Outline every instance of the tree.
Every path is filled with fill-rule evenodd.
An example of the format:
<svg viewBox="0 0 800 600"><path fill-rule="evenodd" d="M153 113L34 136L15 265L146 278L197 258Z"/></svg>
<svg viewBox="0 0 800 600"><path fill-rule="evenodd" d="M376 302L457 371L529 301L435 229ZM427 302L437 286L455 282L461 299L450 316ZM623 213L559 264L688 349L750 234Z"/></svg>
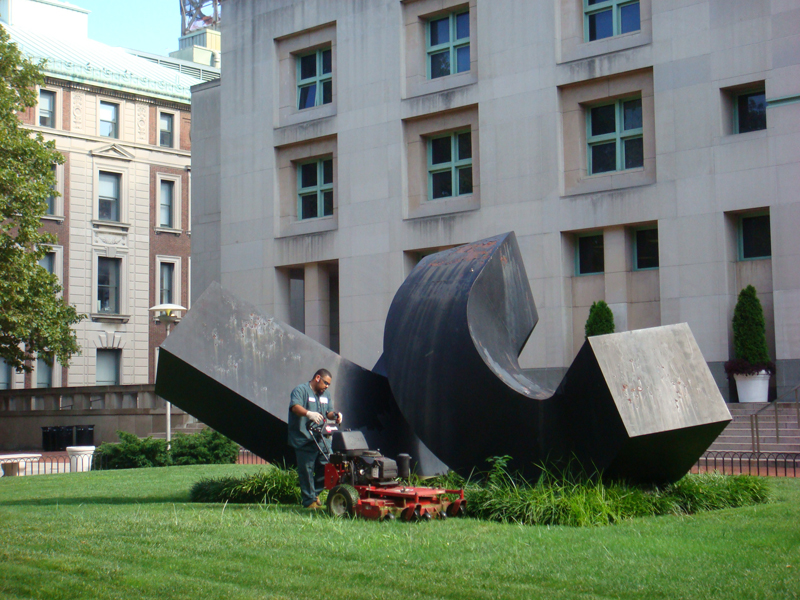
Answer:
<svg viewBox="0 0 800 600"><path fill-rule="evenodd" d="M733 322L734 359L726 362L724 366L728 374L752 375L764 370L773 374L776 368L770 360L765 331L765 320L762 306L757 296L757 290L751 284L740 291L734 311Z"/></svg>
<svg viewBox="0 0 800 600"><path fill-rule="evenodd" d="M56 240L54 236L40 231L40 218L47 211L47 197L51 195L56 182L52 165L64 163L64 157L56 151L54 142L46 142L39 133L34 135L23 127L18 115L37 103L36 86L44 82L40 67L24 57L4 28L0 25L0 358L18 370L31 371L30 361L40 355L50 366L56 360L66 366L73 355L80 351L72 326L84 318L60 296L61 287L57 277L38 264Z"/></svg>
<svg viewBox="0 0 800 600"><path fill-rule="evenodd" d="M587 338L591 336L613 333L615 328L613 314L606 302L601 300L593 303L590 310L585 326L585 335Z"/></svg>

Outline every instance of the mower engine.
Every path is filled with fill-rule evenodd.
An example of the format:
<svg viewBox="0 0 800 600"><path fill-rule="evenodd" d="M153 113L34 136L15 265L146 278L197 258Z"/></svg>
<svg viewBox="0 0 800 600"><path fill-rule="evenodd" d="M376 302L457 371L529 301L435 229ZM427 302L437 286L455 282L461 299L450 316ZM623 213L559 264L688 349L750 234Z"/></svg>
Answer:
<svg viewBox="0 0 800 600"><path fill-rule="evenodd" d="M332 451L329 457L329 462L336 467L337 474L351 485L356 486L372 485L390 482L394 483L398 476L398 469L396 461L383 456L379 452L369 450L363 434L358 431L337 431L332 434Z"/></svg>
<svg viewBox="0 0 800 600"><path fill-rule="evenodd" d="M318 425L310 423L309 430L320 451L330 461L325 466L325 488L329 490L327 504L328 511L334 516L357 515L368 519L391 520L399 517L405 520L426 520L463 515L466 507L463 490L450 490L434 488L406 486L401 480L408 479L410 472L410 456L405 454L398 455L399 462L383 456L377 451L370 450L361 431L340 431L336 425L329 422ZM330 453L323 437L330 437Z"/></svg>

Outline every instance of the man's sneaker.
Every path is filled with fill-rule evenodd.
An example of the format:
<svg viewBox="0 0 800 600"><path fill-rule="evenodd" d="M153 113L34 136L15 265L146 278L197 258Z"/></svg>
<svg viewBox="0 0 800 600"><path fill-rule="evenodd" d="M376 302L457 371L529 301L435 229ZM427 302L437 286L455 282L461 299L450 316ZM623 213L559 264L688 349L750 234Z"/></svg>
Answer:
<svg viewBox="0 0 800 600"><path fill-rule="evenodd" d="M318 502L316 501L305 507L306 509L313 510L319 510L325 508Z"/></svg>

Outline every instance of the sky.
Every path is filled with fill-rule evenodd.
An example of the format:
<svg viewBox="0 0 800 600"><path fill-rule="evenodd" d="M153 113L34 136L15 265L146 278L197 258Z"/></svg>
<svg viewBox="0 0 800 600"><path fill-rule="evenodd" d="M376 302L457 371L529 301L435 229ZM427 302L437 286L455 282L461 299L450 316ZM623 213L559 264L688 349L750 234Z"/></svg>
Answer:
<svg viewBox="0 0 800 600"><path fill-rule="evenodd" d="M89 38L113 46L119 46L164 55L178 49L178 39L181 33L180 0L66 0L71 4L90 10L89 21Z"/></svg>

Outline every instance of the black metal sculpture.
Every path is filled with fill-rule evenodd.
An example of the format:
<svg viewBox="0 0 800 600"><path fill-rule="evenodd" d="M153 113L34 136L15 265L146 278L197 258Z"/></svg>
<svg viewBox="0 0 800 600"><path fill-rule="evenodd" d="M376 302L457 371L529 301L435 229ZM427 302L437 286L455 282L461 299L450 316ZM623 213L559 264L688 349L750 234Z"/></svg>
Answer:
<svg viewBox="0 0 800 600"><path fill-rule="evenodd" d="M335 400L348 418L348 426L364 431L370 444L389 455L407 451L418 458L417 470L428 475L450 468L464 472L484 466L486 457L512 455L512 466L534 476L542 462L568 462L618 478L648 482L673 482L685 474L731 419L725 404L687 325L681 324L591 338L585 343L555 393L531 381L519 367L518 357L539 319L513 232L425 257L400 287L390 308L384 333L384 354L372 372L364 370L275 319L269 318L214 284L208 289L162 346L155 392L267 459L286 458L286 422L290 390L322 365L333 372Z"/></svg>

